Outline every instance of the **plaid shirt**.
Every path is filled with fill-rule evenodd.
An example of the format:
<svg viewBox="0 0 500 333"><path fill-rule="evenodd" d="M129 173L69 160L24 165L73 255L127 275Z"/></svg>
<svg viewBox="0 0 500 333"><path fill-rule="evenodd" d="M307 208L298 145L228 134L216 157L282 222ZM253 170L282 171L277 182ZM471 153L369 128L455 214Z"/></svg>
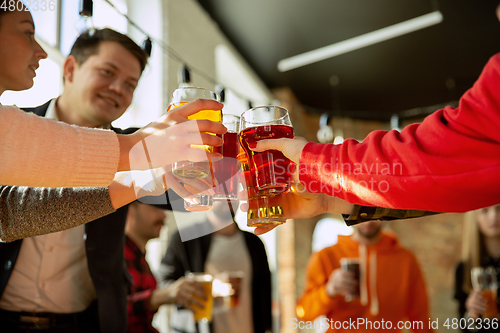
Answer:
<svg viewBox="0 0 500 333"><path fill-rule="evenodd" d="M128 299L128 332L133 333L159 333L151 324L155 312L149 309L149 303L151 294L157 288L157 283L145 258L145 253L142 253L133 241L126 237L125 242L125 258L128 271L131 275L134 283L131 287Z"/></svg>
<svg viewBox="0 0 500 333"><path fill-rule="evenodd" d="M351 226L359 223L376 220L387 221L393 220L415 218L438 214L440 213L429 211L411 210L397 209L393 209L378 207L370 207L366 206L354 205L352 213L349 215L342 215L347 225Z"/></svg>

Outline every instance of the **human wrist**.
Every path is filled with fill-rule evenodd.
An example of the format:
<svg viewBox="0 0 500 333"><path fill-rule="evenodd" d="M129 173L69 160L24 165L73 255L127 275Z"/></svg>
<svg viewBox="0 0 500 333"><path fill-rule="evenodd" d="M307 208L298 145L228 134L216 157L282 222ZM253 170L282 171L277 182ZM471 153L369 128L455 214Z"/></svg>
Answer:
<svg viewBox="0 0 500 333"><path fill-rule="evenodd" d="M344 200L337 197L329 196L327 196L327 209L326 213L334 213L346 215L350 215L352 213L354 205Z"/></svg>
<svg viewBox="0 0 500 333"><path fill-rule="evenodd" d="M164 291L166 290L162 289L157 289L152 292L152 293L150 297L150 309L153 311L157 311L160 306L166 304L174 304L175 300L171 297L170 293Z"/></svg>
<svg viewBox="0 0 500 333"><path fill-rule="evenodd" d="M130 169L130 151L134 144L133 145L134 134L127 135L119 134L116 136L118 137L120 153L118 166L118 170L116 171L129 171Z"/></svg>
<svg viewBox="0 0 500 333"><path fill-rule="evenodd" d="M338 294L334 287L333 283L327 283L325 287L326 294L331 298L333 298L337 296Z"/></svg>

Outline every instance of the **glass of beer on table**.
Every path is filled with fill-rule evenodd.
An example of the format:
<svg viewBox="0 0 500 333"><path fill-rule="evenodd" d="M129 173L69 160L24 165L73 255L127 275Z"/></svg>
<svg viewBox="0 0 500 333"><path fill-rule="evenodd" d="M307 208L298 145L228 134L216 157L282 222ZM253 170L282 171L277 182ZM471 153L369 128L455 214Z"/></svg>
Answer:
<svg viewBox="0 0 500 333"><path fill-rule="evenodd" d="M213 276L209 274L203 273L193 273L191 272L186 275L186 279L195 281L201 284L204 290L205 300L195 295L191 296L196 299L204 307L199 307L195 302L192 306L194 320L197 322L210 322L212 319L212 311L213 303L212 288Z"/></svg>
<svg viewBox="0 0 500 333"><path fill-rule="evenodd" d="M183 161L174 163L172 167L172 173L182 181L182 179L189 179L187 180L198 179L207 183L207 187L211 187L211 184L215 181L213 172L212 163L207 155L207 161L199 162ZM210 99L220 102L221 100L218 94L208 89L199 87L192 87L189 86L176 89L173 93L169 104L168 111L198 99ZM194 204L184 200L185 209L189 211L200 211L212 209L213 204L213 199L211 195L205 194L194 194L200 200L199 204ZM202 110L188 117L191 120L209 120L220 123L222 120L222 110ZM207 152L213 152L214 147L210 146L200 146L192 145L192 148L203 150ZM193 188L184 183L185 188L192 193L197 192ZM208 178L212 182L206 182Z"/></svg>
<svg viewBox="0 0 500 333"><path fill-rule="evenodd" d="M486 318L497 318L499 314L498 311L496 302L497 298L498 280L497 282L496 269L490 265L489 267L473 267L471 270L471 279L472 285L474 290L481 292L482 296L486 299L487 303L487 308L483 316Z"/></svg>
<svg viewBox="0 0 500 333"><path fill-rule="evenodd" d="M285 221L280 195L289 191L291 187L291 175L293 166L290 160L277 150L269 150L262 152L255 152L249 149L249 145L265 139L293 138L294 134L288 111L284 108L277 106L260 106L248 110L241 114L239 139L241 147L239 157L248 193L248 200L247 225L253 227L284 223Z"/></svg>

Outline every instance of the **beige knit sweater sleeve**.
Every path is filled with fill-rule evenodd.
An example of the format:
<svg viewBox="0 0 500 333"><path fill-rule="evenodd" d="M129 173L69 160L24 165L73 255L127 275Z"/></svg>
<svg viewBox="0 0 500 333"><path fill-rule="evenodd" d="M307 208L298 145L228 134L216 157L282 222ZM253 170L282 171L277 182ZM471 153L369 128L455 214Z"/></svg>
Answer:
<svg viewBox="0 0 500 333"><path fill-rule="evenodd" d="M111 183L117 170L119 157L119 145L117 137L114 132L107 130L92 129L72 126L26 113L14 107L0 106L0 184L36 187L66 187L89 186L106 186Z"/></svg>

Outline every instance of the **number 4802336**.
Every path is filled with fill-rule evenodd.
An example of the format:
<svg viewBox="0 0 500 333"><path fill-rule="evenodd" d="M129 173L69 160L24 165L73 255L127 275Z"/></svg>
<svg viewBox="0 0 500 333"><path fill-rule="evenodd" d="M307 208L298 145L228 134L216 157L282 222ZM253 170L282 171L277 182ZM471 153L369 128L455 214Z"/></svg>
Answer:
<svg viewBox="0 0 500 333"><path fill-rule="evenodd" d="M17 11L54 11L56 8L56 0L23 0L25 1L17 0L0 0L0 9L10 12Z"/></svg>

